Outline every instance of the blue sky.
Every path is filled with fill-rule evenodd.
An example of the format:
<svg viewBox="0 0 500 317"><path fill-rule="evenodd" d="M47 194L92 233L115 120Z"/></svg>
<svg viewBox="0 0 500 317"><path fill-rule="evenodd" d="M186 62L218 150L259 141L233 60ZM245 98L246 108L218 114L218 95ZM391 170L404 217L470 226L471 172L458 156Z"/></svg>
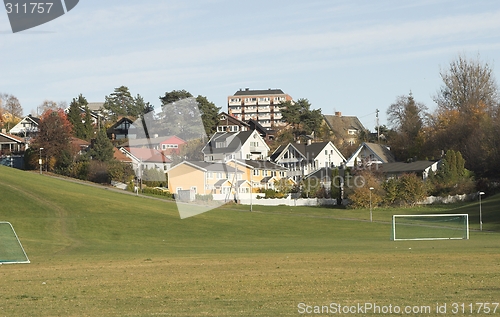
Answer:
<svg viewBox="0 0 500 317"><path fill-rule="evenodd" d="M336 111L359 117L368 129L375 129L375 109L380 109L381 124L386 124L385 112L398 96L412 92L415 99L431 109L435 107L432 99L442 84L439 74L460 53L493 64L495 78L499 79L500 39L500 4L496 1L400 1L384 0L376 1L270 0L266 1L210 0L172 1L82 0L74 9L58 19L24 32L12 34L5 10L0 13L0 93L12 94L19 98L27 115L46 99L69 102L81 93L91 102L103 101L117 86L126 85L134 95L139 94L156 107L160 107L159 96L174 89L185 89L196 95L203 95L227 112L227 96L246 86L252 89L281 88L295 99L308 98L314 108L321 108L324 114L332 114Z"/></svg>

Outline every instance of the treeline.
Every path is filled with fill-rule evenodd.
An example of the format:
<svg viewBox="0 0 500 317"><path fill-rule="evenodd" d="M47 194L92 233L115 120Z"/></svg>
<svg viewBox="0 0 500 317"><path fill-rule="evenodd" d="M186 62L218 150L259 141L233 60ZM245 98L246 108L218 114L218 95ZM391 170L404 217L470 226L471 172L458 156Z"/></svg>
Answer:
<svg viewBox="0 0 500 317"><path fill-rule="evenodd" d="M437 93L433 98L436 104L436 110L430 113L427 107L413 98L412 94L398 97L395 103L388 108L387 113L390 130L386 131L386 141L399 162L410 159L439 159L449 150L459 151L464 159L466 168L474 172L478 178L500 179L500 144L500 102L498 88L491 66L477 59L471 59L461 56L450 63L449 67L440 73L443 83Z"/></svg>

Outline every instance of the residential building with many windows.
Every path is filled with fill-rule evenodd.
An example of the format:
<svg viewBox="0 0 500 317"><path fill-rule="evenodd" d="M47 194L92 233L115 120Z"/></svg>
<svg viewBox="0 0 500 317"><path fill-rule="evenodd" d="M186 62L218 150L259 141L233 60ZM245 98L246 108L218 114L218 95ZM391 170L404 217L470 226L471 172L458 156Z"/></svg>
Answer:
<svg viewBox="0 0 500 317"><path fill-rule="evenodd" d="M282 118L280 104L287 101L293 101L291 96L285 93L280 89L256 90L247 89L237 91L234 95L228 97L228 113L238 119L242 121L254 120L264 127L269 128L282 126L286 125Z"/></svg>

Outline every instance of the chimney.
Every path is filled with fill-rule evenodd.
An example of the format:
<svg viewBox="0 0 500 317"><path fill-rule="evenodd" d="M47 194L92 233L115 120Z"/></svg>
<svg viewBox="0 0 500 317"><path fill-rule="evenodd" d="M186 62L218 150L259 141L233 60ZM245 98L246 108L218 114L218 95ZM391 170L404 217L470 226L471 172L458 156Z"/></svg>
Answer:
<svg viewBox="0 0 500 317"><path fill-rule="evenodd" d="M6 134L6 129L4 128L5 129L1 129L1 133Z"/></svg>
<svg viewBox="0 0 500 317"><path fill-rule="evenodd" d="M153 138L154 136L154 138L158 138L159 135L158 134L154 134Z"/></svg>
<svg viewBox="0 0 500 317"><path fill-rule="evenodd" d="M249 88L245 88L245 91L249 91Z"/></svg>
<svg viewBox="0 0 500 317"><path fill-rule="evenodd" d="M336 113L335 111L335 116L340 117L342 116L342 113L338 111Z"/></svg>
<svg viewBox="0 0 500 317"><path fill-rule="evenodd" d="M307 140L307 145L311 145L312 144L312 140L310 139Z"/></svg>

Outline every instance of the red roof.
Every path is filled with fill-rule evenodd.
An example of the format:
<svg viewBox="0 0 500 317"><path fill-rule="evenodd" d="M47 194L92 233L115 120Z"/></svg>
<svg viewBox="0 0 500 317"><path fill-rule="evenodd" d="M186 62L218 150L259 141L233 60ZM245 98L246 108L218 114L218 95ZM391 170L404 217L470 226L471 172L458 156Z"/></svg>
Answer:
<svg viewBox="0 0 500 317"><path fill-rule="evenodd" d="M124 149L140 160L144 162L165 163L171 163L172 161L160 151L154 149L142 148L133 148L125 147Z"/></svg>

